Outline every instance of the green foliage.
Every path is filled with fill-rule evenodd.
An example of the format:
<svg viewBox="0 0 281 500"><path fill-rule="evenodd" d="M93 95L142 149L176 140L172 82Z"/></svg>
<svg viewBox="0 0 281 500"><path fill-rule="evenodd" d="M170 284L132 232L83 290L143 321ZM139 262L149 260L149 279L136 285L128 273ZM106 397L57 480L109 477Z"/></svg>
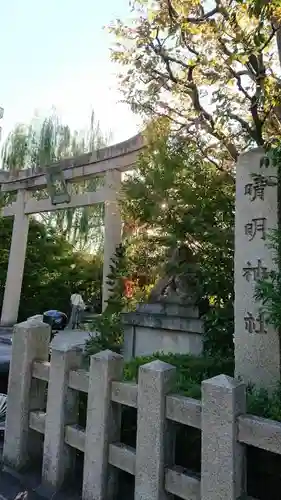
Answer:
<svg viewBox="0 0 281 500"><path fill-rule="evenodd" d="M197 399L201 399L201 383L202 381L220 374L233 376L234 370L234 365L233 358L209 356L203 356L199 357L186 355L165 355L157 353L150 356L137 358L126 364L124 370L124 379L127 381L137 381L139 367L144 364L154 360L159 359L176 367L176 391L187 396ZM276 387L276 389L271 396L266 390L258 390L253 387L247 387L247 412L259 416L279 421L281 421L281 384Z"/></svg>
<svg viewBox="0 0 281 500"><path fill-rule="evenodd" d="M171 122L175 135L184 137L186 141L194 145L201 154L211 160L221 169L228 170L243 150L252 145L263 145L268 138L280 135L280 112L279 108L281 88L276 71L277 54L274 38L280 39L279 21L281 17L279 0L234 0L230 2L222 0L210 4L204 0L183 0L163 1L136 0L132 5L132 11L128 21L117 20L109 29L115 36L116 44L112 52L113 60L120 64L120 87L132 109L142 113L150 120L159 116L168 118Z"/></svg>
<svg viewBox="0 0 281 500"><path fill-rule="evenodd" d="M281 141L277 139L278 140L272 141L270 142L267 148L268 149L267 154L267 155L272 162L273 166L275 166L280 173L281 159Z"/></svg>
<svg viewBox="0 0 281 500"><path fill-rule="evenodd" d="M121 243L116 249L114 257L111 259L110 270L108 277L108 281L110 296L107 303L107 306L104 312L96 318L91 327L92 331L97 332L98 336L92 336L86 343L85 349L88 356L105 349L110 349L120 351L121 345L123 341L123 332L121 320L121 314L125 307L127 300L124 294L124 286L122 278L126 276L126 255L125 248Z"/></svg>
<svg viewBox="0 0 281 500"><path fill-rule="evenodd" d="M249 387L247 391L247 409L248 413L278 421L281 421L281 385L279 384L276 388L272 395L269 395L267 391L263 389L258 390L253 387Z"/></svg>
<svg viewBox="0 0 281 500"><path fill-rule="evenodd" d="M107 277L107 283L109 287L109 292L110 296L107 303L106 314L110 315L113 314L118 314L122 312L126 306L127 300L124 293L124 285L123 278L128 278L128 272L126 254L126 249L124 243L117 246L114 257L111 259L110 270L109 274Z"/></svg>
<svg viewBox="0 0 281 500"><path fill-rule="evenodd" d="M79 155L98 148L104 147L107 143L109 138L102 134L99 123L96 119L94 113L92 113L90 125L87 131L81 132L71 130L69 126L62 123L56 113L53 113L49 116L42 119L36 115L30 124L18 124L10 133L3 146L1 154L2 160L2 168L14 171L28 167L45 166L61 159Z"/></svg>
<svg viewBox="0 0 281 500"><path fill-rule="evenodd" d="M138 163L138 170L133 177L123 183L123 211L126 217L134 221L137 225L149 228L150 234L153 233L160 249L159 253L165 256L163 249L175 247L180 243L185 243L190 246L200 262L205 291L209 290L217 298L227 298L232 291L233 286L233 245L234 237L233 233L234 217L234 185L232 177L223 172L218 172L210 162L203 160L193 147L180 141L170 140L168 136L164 135L150 146Z"/></svg>
<svg viewBox="0 0 281 500"><path fill-rule="evenodd" d="M121 347L123 340L123 330L121 318L121 313L134 309L137 303L144 299L147 288L146 286L139 287L136 281L134 295L132 298L126 296L124 288L124 280L131 277L135 264L130 253L131 247L129 243L125 239L124 243L120 244L116 249L114 257L111 259L110 270L107 281L109 286L110 297L107 302L107 306L104 312L95 319L91 326L92 331L99 332L97 337L92 336L86 343L86 352L88 356L104 349L110 349L120 352Z"/></svg>
<svg viewBox="0 0 281 500"><path fill-rule="evenodd" d="M29 232L19 315L20 321L34 314L42 313L47 310L53 308L69 313L70 302L70 293L78 286L86 302L101 304L102 261L99 257L83 255L73 251L72 245L63 237L57 234L55 230L48 229L38 222L31 218ZM2 303L4 291L10 246L12 227L12 218L0 218L0 304Z"/></svg>
<svg viewBox="0 0 281 500"><path fill-rule="evenodd" d="M269 270L268 276L260 280L257 284L255 291L255 298L257 301L261 301L261 311L265 316L265 320L271 324L277 329L281 329L281 274L280 270L281 258L281 235L280 231L276 230L271 232L269 239L270 243L267 245L271 248L273 255L273 260L276 265L276 269Z"/></svg>
<svg viewBox="0 0 281 500"><path fill-rule="evenodd" d="M149 289L155 282L159 275L159 269L161 265L165 263L167 246L165 241L163 242L163 235L153 234L145 230L150 228L149 222L147 222L145 227L139 227L137 221L137 228L136 232L132 231L126 238L126 252L128 271L129 276L133 279L136 292L143 293L143 299L147 294ZM124 220L131 219L132 215L123 205L124 213ZM135 199L129 199L130 195L129 193L126 202L134 204Z"/></svg>
<svg viewBox="0 0 281 500"><path fill-rule="evenodd" d="M177 371L176 387L177 391L190 397L200 398L201 390L201 382L205 379L207 379L223 373L230 376L233 376L234 370L234 365L233 358L225 358L205 356L198 357L190 355L179 355L171 354L165 355L161 353L156 353L150 356L135 358L126 364L124 371L124 379L129 381L132 380L137 380L139 367L144 364L152 361L156 359L159 359L176 367Z"/></svg>
<svg viewBox="0 0 281 500"><path fill-rule="evenodd" d="M123 183L123 217L139 228L135 236L131 236L131 246L136 239L135 250L130 253L130 265L145 272L147 276L152 276L155 281L159 275L172 273L185 274L190 271L191 262L185 261L179 263L172 269L168 269L166 265L169 253L181 244L191 249L193 261L196 265L196 273L197 297L199 301L203 298L211 304L211 309L206 318L206 340L205 347L209 353L220 351L224 355L229 355L233 350L233 291L234 221L234 184L232 176L217 170L213 164L203 159L193 146L182 141L170 138L169 131L161 129L159 122L154 129L154 133L146 151L139 160L137 172Z"/></svg>
<svg viewBox="0 0 281 500"><path fill-rule="evenodd" d="M265 320L271 324L281 332L281 233L279 229L275 230L272 230L268 236L268 247L270 248L273 257L274 269L269 270L267 277L259 280L256 287L254 296L257 301L261 301L261 312L265 315ZM269 145L268 152L267 154L272 163L276 168L277 177L280 185L281 173L281 144L279 140L273 145Z"/></svg>
<svg viewBox="0 0 281 500"><path fill-rule="evenodd" d="M233 305L232 301L228 301L222 305L218 303L212 306L205 316L204 341L204 350L209 356L234 357L234 352L233 336L234 332L234 322Z"/></svg>
<svg viewBox="0 0 281 500"><path fill-rule="evenodd" d="M109 314L105 312L100 315L95 320L91 325L91 331L97 332L98 336L91 335L89 339L86 341L85 348L85 352L87 357L104 350L109 349L114 351L120 353L123 340L123 331L120 316L121 315L117 313L113 313Z"/></svg>
<svg viewBox="0 0 281 500"><path fill-rule="evenodd" d="M99 123L92 112L90 125L87 131L81 132L71 130L68 125L62 124L57 115L54 113L43 120L36 116L29 125L19 124L12 130L3 146L1 154L2 158L2 168L13 171L30 167L42 166L44 167L62 159L76 156L106 146L109 138L102 133ZM51 228L55 228L73 244L77 250L87 251L90 247L101 248L103 241L103 204L97 204L90 207L82 207L37 215L40 221ZM91 179L83 182L72 184L71 188L73 194L96 189ZM40 198L46 196L46 192L42 190L34 193L35 197Z"/></svg>

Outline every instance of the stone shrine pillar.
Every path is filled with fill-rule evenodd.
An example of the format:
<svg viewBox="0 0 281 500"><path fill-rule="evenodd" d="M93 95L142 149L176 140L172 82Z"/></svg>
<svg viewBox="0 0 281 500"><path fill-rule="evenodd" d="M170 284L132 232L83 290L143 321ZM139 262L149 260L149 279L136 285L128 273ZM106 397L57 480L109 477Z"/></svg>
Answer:
<svg viewBox="0 0 281 500"><path fill-rule="evenodd" d="M271 325L266 323L264 316L260 311L261 304L255 301L254 296L257 281L266 276L268 272L274 268L273 256L269 240L270 230L278 228L278 205L277 168L273 167L265 157L263 148L257 148L240 156L237 166L236 175L236 204L235 227L235 333L234 337L235 349L235 377L239 376L247 383L252 383L257 386L272 390L280 378L280 341L278 331Z"/></svg>
<svg viewBox="0 0 281 500"><path fill-rule="evenodd" d="M121 185L121 172L117 170L111 170L106 172L105 177L106 188L108 188L108 201L105 201L104 230L104 253L103 276L102 299L102 310L104 311L107 305L107 301L109 297L109 287L107 283L107 278L110 272L111 258L114 256L116 248L121 242L122 236L122 223L121 216L118 204L118 197Z"/></svg>
<svg viewBox="0 0 281 500"><path fill-rule="evenodd" d="M16 211L14 216L12 237L9 256L9 259L4 296L1 317L1 326L13 326L17 321L21 293L25 259L28 236L29 224L29 216L24 214L26 192L22 190L17 191Z"/></svg>

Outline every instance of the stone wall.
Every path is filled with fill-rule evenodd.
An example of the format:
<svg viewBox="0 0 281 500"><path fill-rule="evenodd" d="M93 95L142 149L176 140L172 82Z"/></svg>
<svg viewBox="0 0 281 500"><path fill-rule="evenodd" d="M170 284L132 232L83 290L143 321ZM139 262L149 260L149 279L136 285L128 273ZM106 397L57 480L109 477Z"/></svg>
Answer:
<svg viewBox="0 0 281 500"><path fill-rule="evenodd" d="M246 393L244 384L223 374L202 382L202 401L184 397L174 393L175 367L157 360L140 367L137 384L122 382L123 357L110 351L105 351L92 356L89 370L81 369L82 351L72 342L69 346L64 339L60 344L58 336L52 346L52 358L48 361L50 332L49 325L33 320L17 325L14 331L12 360L9 379L7 418L4 449L4 464L18 471L24 468L32 458L43 455L42 485L51 495L58 490L72 473L77 449L84 453L84 462L82 500L112 500L116 491L120 470L126 472L135 478L135 500L169 500L174 496L188 500L237 500L245 494L245 444L281 455L281 424L246 414ZM175 424L202 430L201 478L190 475L187 471L174 464ZM137 412L137 436L135 449L120 443L120 426L121 405L135 408ZM88 394L86 427L82 428L77 425L78 414L77 409L79 391ZM47 406L45 402L46 384L48 388ZM43 448L39 444L44 440Z"/></svg>
<svg viewBox="0 0 281 500"><path fill-rule="evenodd" d="M147 356L157 352L161 352L165 354L187 354L200 355L203 350L203 340L204 326L197 307L186 307L176 304L168 304L160 303L139 304L137 308L136 312L126 313L122 314L122 319L124 331L124 358L127 361L135 357Z"/></svg>

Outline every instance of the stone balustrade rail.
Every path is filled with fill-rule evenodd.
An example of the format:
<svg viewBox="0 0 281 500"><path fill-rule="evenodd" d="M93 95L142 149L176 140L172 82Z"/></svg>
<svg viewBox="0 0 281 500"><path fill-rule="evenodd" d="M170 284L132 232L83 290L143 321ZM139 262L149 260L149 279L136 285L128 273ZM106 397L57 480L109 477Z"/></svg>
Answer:
<svg viewBox="0 0 281 500"><path fill-rule="evenodd" d="M10 370L6 429L3 459L5 464L19 471L33 458L43 453L42 484L52 491L58 491L72 472L77 449L84 453L83 489L82 500L111 500L117 488L119 470L123 470L135 477L135 500L172 499L173 495L186 500L237 500L246 493L245 476L245 445L249 445L281 455L281 423L246 414L246 389L243 383L223 374L202 382L202 401L174 394L175 367L158 360L139 367L138 383L122 382L123 357L110 351L103 351L91 357L89 371L81 369L82 351L76 346L60 342L58 336L52 346L51 362L48 361L50 333L49 326L40 322L27 322L16 325L14 330L12 360ZM175 465L174 448L175 430L174 423L200 429L202 434L201 478ZM121 405L137 409L137 431L136 448L131 448L120 441L121 416ZM79 427L77 410L79 392L88 393L86 428ZM39 446L43 436L43 448Z"/></svg>

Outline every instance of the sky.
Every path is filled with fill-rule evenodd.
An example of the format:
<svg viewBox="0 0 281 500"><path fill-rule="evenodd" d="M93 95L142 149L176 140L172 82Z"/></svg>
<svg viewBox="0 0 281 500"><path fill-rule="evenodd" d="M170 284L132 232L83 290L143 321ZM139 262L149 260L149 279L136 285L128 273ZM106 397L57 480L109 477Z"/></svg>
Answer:
<svg viewBox="0 0 281 500"><path fill-rule="evenodd" d="M118 90L118 83L116 75L118 69L110 60L110 47L115 39L103 28L116 18L126 19L129 14L129 0L50 0L46 2L35 0L0 0L0 107L4 107L4 117L0 123L2 127L2 141L17 123L28 123L32 118L36 110L43 115L48 114L52 107L56 108L62 120L73 129L80 130L86 128L89 123L91 111L94 110L103 131L112 133L111 143L122 141L134 135L140 129L140 119L133 114L127 105L120 103L122 96Z"/></svg>

